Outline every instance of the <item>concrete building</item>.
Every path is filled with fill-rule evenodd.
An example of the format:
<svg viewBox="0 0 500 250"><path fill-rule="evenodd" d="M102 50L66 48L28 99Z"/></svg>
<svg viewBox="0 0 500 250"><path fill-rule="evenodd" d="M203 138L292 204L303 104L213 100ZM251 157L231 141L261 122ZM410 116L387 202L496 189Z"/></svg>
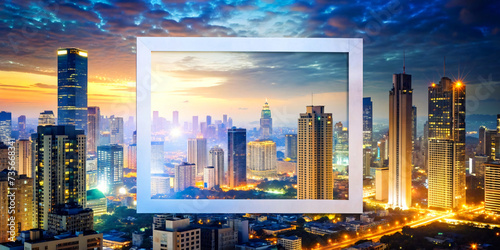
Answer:
<svg viewBox="0 0 500 250"><path fill-rule="evenodd" d="M223 149L217 146L215 146L209 150L209 161L208 166L213 166L215 169L215 185L222 186L225 184L225 176L224 161L225 163L224 157L224 153Z"/></svg>
<svg viewBox="0 0 500 250"><path fill-rule="evenodd" d="M260 179L266 178L271 179L276 178L277 174L277 160L276 143L270 140L259 140L255 141L252 141L247 144L247 170L248 168L247 178Z"/></svg>
<svg viewBox="0 0 500 250"><path fill-rule="evenodd" d="M21 241L2 243L0 245L0 249L5 250L52 250L75 249L103 249L103 234L92 231L78 232L75 234L65 234L54 236L47 235L43 230L37 229L21 232L22 237Z"/></svg>
<svg viewBox="0 0 500 250"><path fill-rule="evenodd" d="M302 248L302 242L300 237L294 236L289 236L287 237L282 237L278 239L278 245L280 245L286 250L301 250Z"/></svg>
<svg viewBox="0 0 500 250"><path fill-rule="evenodd" d="M58 235L69 232L69 233L74 234L77 232L89 231L93 230L93 221L94 217L92 209L88 208L84 208L75 203L74 203L57 206L53 211L49 213L48 218L48 228L47 233L55 235Z"/></svg>
<svg viewBox="0 0 500 250"><path fill-rule="evenodd" d="M297 138L298 142L297 177L297 199L333 199L333 169L332 171L333 134L332 113L324 113L324 106L307 106L306 113L301 113L298 122L298 134Z"/></svg>
<svg viewBox="0 0 500 250"><path fill-rule="evenodd" d="M99 143L100 127L100 108L95 106L91 107L88 107L88 119L87 117L88 122L87 129L88 129L87 134L87 152L92 155L96 155L97 153L97 147Z"/></svg>
<svg viewBox="0 0 500 250"><path fill-rule="evenodd" d="M206 227L201 227L201 250L230 250L234 249L238 241L238 232L233 230L234 229L227 227L223 227L210 226Z"/></svg>
<svg viewBox="0 0 500 250"><path fill-rule="evenodd" d="M389 168L376 168L375 171L375 182L376 194L375 196L376 200L383 201L387 201L388 199L388 195L389 191L388 188L389 179L388 181L389 175Z"/></svg>
<svg viewBox="0 0 500 250"><path fill-rule="evenodd" d="M25 175L29 178L33 178L32 169L32 142L28 139L21 139L16 141L15 145L15 149L16 155L15 153L16 160L15 164L16 170L17 171L19 175Z"/></svg>
<svg viewBox="0 0 500 250"><path fill-rule="evenodd" d="M182 164L176 165L174 171L175 171L175 175L174 186L175 192L178 192L183 190L189 187L191 187L195 186L196 166L195 164L183 162Z"/></svg>
<svg viewBox="0 0 500 250"><path fill-rule="evenodd" d="M500 213L500 162L491 162L489 163L485 163L485 184L484 182L485 190L485 210L497 213Z"/></svg>
<svg viewBox="0 0 500 250"><path fill-rule="evenodd" d="M200 228L191 227L190 224L189 219L184 219L172 217L165 219L165 228L153 228L153 249L158 250L197 250L201 249L201 232Z"/></svg>
<svg viewBox="0 0 500 250"><path fill-rule="evenodd" d="M205 167L203 177L204 188L207 189L211 189L215 186L216 178L215 172L215 168L211 166L207 166L209 167Z"/></svg>
<svg viewBox="0 0 500 250"><path fill-rule="evenodd" d="M51 125L55 125L55 116L53 112L54 111L48 110L45 111L40 113L38 119L38 126L44 126Z"/></svg>
<svg viewBox="0 0 500 250"><path fill-rule="evenodd" d="M202 176L203 174L204 169L207 165L207 142L206 138L189 138L188 141L187 158L187 162L195 164L196 168L196 175L198 176Z"/></svg>

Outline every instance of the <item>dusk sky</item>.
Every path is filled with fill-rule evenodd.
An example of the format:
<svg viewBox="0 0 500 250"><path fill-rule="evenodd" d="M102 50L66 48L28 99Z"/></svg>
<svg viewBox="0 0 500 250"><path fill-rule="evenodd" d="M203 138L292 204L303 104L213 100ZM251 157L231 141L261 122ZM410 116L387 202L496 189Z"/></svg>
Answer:
<svg viewBox="0 0 500 250"><path fill-rule="evenodd" d="M211 115L216 119L222 119L222 115L226 114L233 118L234 126L247 127L255 126L259 122L262 106L267 99L272 110L273 122L275 126L296 127L299 113L304 113L307 105L324 105L326 112L332 113L335 121L346 121L347 107L347 54L341 53L263 53L169 52L152 52L152 109L160 111L160 116L170 116L175 109L179 111L181 121L190 121L193 115L200 116L200 121L204 121L206 115Z"/></svg>
<svg viewBox="0 0 500 250"><path fill-rule="evenodd" d="M468 1L462 0L440 1L300 1L187 1L89 1L77 1L37 2L21 1L0 1L0 35L3 39L0 44L0 109L12 112L13 118L23 114L34 118L44 110L56 110L57 93L56 50L61 47L76 47L87 50L89 55L89 106L99 105L103 115L135 115L135 45L137 36L206 36L287 37L364 37L364 96L372 96L375 120L388 118L388 93L392 86L392 74L403 72L403 52L406 51L406 72L413 75L414 103L418 108L419 116L423 118L427 115L427 88L431 82L439 80L443 73L443 59L446 55L446 75L453 79L462 78L467 85L468 114L498 114L500 105L500 76L498 56L500 52L500 1ZM272 79L275 83L288 84L282 79Z"/></svg>

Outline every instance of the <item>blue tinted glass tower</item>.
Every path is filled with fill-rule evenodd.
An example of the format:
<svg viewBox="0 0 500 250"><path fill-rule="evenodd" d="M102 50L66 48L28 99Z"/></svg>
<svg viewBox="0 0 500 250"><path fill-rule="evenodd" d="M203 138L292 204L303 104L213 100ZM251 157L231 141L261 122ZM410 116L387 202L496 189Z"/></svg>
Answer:
<svg viewBox="0 0 500 250"><path fill-rule="evenodd" d="M237 187L242 185L246 185L246 129L242 128L236 128L234 127L228 130L228 183L229 187Z"/></svg>
<svg viewBox="0 0 500 250"><path fill-rule="evenodd" d="M87 130L87 81L88 55L87 51L82 50L75 48L65 48L57 50L58 58L58 125L74 125L76 129Z"/></svg>

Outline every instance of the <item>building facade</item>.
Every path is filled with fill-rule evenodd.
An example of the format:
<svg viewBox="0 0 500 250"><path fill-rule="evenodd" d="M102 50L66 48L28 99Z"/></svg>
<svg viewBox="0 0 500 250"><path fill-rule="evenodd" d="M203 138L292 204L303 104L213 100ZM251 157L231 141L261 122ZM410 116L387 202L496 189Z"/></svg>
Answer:
<svg viewBox="0 0 500 250"><path fill-rule="evenodd" d="M195 185L196 169L196 165L192 163L188 163L184 162L182 164L176 165L174 170L175 172L175 177L174 186L175 192L183 191L185 189L189 187L194 187Z"/></svg>
<svg viewBox="0 0 500 250"><path fill-rule="evenodd" d="M116 144L97 146L97 169L98 177L97 181L99 186L106 186L110 191L113 186L123 184L123 147L119 145Z"/></svg>
<svg viewBox="0 0 500 250"><path fill-rule="evenodd" d="M203 174L204 169L207 165L207 142L206 138L190 138L188 140L187 159L188 163L192 163L196 165L196 172L197 176L202 176Z"/></svg>
<svg viewBox="0 0 500 250"><path fill-rule="evenodd" d="M101 108L93 106L95 107L88 107L88 119L87 117L88 122L87 129L88 129L87 134L87 150L89 154L96 155L97 153L97 147L99 143L100 127L100 109Z"/></svg>
<svg viewBox="0 0 500 250"><path fill-rule="evenodd" d="M225 163L224 157L224 153L223 149L217 146L215 146L209 150L209 161L208 166L213 166L215 169L215 185L216 185L220 186L225 185L225 174L224 161Z"/></svg>
<svg viewBox="0 0 500 250"><path fill-rule="evenodd" d="M261 111L260 126L260 138L263 139L269 139L273 132L272 121L271 113L267 99Z"/></svg>
<svg viewBox="0 0 500 250"><path fill-rule="evenodd" d="M261 179L265 178L272 179L277 177L277 160L276 143L270 140L259 140L255 141L252 141L247 144L247 171L248 169L247 177L255 179Z"/></svg>
<svg viewBox="0 0 500 250"><path fill-rule="evenodd" d="M228 130L228 181L227 183L229 187L237 187L242 185L246 185L246 129L242 128L236 128L234 127Z"/></svg>

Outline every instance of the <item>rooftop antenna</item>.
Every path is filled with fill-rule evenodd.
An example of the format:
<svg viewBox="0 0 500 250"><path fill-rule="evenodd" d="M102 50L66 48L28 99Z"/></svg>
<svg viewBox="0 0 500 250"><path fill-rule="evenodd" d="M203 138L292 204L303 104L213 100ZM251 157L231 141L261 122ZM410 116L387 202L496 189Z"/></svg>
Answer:
<svg viewBox="0 0 500 250"><path fill-rule="evenodd" d="M404 55L403 68L403 74L405 74L405 49L404 51Z"/></svg>

